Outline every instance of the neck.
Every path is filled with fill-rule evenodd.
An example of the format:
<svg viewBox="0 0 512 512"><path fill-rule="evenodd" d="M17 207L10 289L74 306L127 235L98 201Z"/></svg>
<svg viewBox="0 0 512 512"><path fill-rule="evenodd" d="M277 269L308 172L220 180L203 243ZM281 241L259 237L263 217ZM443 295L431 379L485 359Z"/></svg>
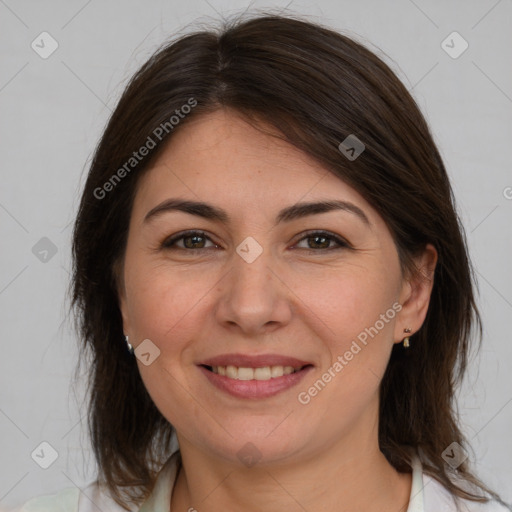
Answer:
<svg viewBox="0 0 512 512"><path fill-rule="evenodd" d="M248 468L206 455L185 441L179 440L183 465L179 472L173 491L171 512L179 510L209 512L232 510L280 512L284 509L346 512L363 509L367 512L407 512L412 480L411 473L399 473L389 463L378 447L376 436L371 444L367 438L359 436L360 442L355 444L352 438L333 446L328 446L311 457L297 462Z"/></svg>

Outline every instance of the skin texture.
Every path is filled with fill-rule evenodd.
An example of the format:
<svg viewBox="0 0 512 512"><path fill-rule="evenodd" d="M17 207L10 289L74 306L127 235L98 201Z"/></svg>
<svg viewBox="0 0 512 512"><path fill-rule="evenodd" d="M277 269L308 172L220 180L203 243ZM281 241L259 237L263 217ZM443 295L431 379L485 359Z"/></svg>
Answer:
<svg viewBox="0 0 512 512"><path fill-rule="evenodd" d="M398 511L407 509L412 475L398 472L388 463L378 446L378 390L394 343L403 342L405 326L416 332L424 322L433 283L431 279L405 279L401 274L396 248L384 220L356 191L299 150L252 127L227 109L197 118L178 130L139 184L131 217L120 298L124 329L134 347L148 338L160 349L160 356L147 366L137 361L142 379L157 407L176 429L184 466L173 490L172 509L206 511L239 510ZM216 354L235 353L253 354L272 353L292 356L311 362L315 368L296 386L270 398L249 400L232 397L214 388L197 367L197 363ZM297 394L308 389L351 346L353 340L397 302L402 308L306 406L298 402ZM355 214L337 210L274 225L278 210L296 203L328 199L351 201L365 212L372 226L366 226ZM146 213L170 197L211 203L229 213L231 221L224 223L181 212L166 212L143 223ZM263 253L249 265L235 249L249 235L263 247ZM256 446L262 459L254 467L246 467L236 454L248 441ZM204 231L208 238L191 239L176 242L175 247L162 248L160 244L175 234L190 229ZM430 244L416 262L425 275L432 276L438 255ZM346 240L350 247L338 247L334 239L328 242L305 236L307 230L326 230Z"/></svg>

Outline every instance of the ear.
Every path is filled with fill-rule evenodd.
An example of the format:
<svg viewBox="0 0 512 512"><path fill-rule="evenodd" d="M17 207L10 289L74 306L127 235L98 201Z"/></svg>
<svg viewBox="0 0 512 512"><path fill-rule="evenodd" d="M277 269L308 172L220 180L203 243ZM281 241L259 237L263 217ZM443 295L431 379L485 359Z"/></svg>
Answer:
<svg viewBox="0 0 512 512"><path fill-rule="evenodd" d="M415 333L421 328L427 313L434 282L434 273L438 258L438 253L432 244L427 244L421 254L414 258L417 270L414 274L404 278L400 294L399 302L402 306L395 327L394 338L396 343L400 343L407 335L404 331L405 328L411 328L411 335Z"/></svg>
<svg viewBox="0 0 512 512"><path fill-rule="evenodd" d="M129 335L130 329L130 325L128 312L128 308L126 296L126 291L123 272L124 270L123 265L120 261L116 261L113 266L113 272L115 287L117 293L118 301L118 305L121 313L123 326L123 331L125 335Z"/></svg>
<svg viewBox="0 0 512 512"><path fill-rule="evenodd" d="M122 317L123 329L124 334L129 336L130 330L130 325L126 297L124 292L118 294L118 302Z"/></svg>

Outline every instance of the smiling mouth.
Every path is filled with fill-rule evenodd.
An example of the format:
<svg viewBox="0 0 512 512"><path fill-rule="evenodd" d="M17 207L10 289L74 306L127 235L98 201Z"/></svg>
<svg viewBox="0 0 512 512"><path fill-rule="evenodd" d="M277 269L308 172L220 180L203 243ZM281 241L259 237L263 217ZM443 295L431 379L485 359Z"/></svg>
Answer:
<svg viewBox="0 0 512 512"><path fill-rule="evenodd" d="M264 381L279 378L293 373L297 373L306 368L314 366L310 364L306 364L306 365L295 368L291 366L282 366L278 365L274 366L267 366L255 368L249 367L239 367L231 365L225 366L218 366L200 365L213 373L235 380L241 380L248 381L253 380Z"/></svg>

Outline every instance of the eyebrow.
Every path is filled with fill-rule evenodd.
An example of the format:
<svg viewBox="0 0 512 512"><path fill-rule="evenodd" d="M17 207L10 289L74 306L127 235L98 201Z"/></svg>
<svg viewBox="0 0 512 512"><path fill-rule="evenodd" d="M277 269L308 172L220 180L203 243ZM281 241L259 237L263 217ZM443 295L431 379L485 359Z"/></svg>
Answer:
<svg viewBox="0 0 512 512"><path fill-rule="evenodd" d="M311 215L324 213L336 210L348 212L353 214L369 227L371 227L371 223L365 213L359 207L349 201L331 200L327 201L298 203L283 209L279 212L276 218L276 225L282 222L287 222ZM185 200L174 198L169 198L151 209L146 215L143 222L146 223L155 218L167 212L175 211L179 211L198 216L206 219L229 224L230 218L226 211L213 205L203 202Z"/></svg>

